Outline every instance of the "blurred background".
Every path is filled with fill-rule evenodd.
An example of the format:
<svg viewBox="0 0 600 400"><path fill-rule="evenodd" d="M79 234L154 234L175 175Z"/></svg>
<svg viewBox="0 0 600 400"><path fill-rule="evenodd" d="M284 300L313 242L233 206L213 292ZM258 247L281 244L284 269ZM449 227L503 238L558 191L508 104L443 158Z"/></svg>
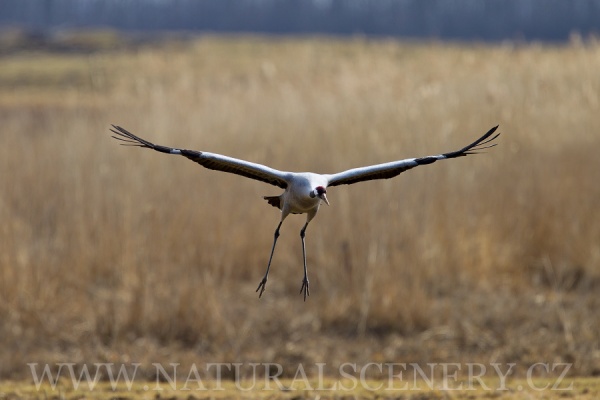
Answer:
<svg viewBox="0 0 600 400"><path fill-rule="evenodd" d="M0 24L5 26L16 25L44 31L77 27L112 27L120 30L149 32L164 31L220 32L229 33L308 34L389 36L444 39L527 40L564 41L573 31L585 35L598 32L600 16L600 2L596 0L485 0L283 0L136 0L116 1L94 0L46 0L41 3L37 0L3 0Z"/></svg>
<svg viewBox="0 0 600 400"><path fill-rule="evenodd" d="M448 362L517 363L517 375L535 362L572 362L571 375L600 375L600 210L600 157L600 42L600 1L367 1L314 0L310 1L189 1L3 0L0 9L0 378L30 377L28 363L142 363L139 373L153 380L152 362L195 364L222 362L277 362L295 372L299 363L326 363L330 373L343 363L393 362L416 363ZM330 173L364 165L457 150L500 123L499 145L486 153L416 169L392 179L329 189L330 207L323 208L306 233L311 296L305 304L298 293L302 277L301 229L305 216L288 218L282 229L266 292L260 300L254 290L263 275L279 214L260 197L280 194L280 189L236 176L206 170L184 159L117 145L107 129L114 123L159 144L221 153L285 170Z"/></svg>

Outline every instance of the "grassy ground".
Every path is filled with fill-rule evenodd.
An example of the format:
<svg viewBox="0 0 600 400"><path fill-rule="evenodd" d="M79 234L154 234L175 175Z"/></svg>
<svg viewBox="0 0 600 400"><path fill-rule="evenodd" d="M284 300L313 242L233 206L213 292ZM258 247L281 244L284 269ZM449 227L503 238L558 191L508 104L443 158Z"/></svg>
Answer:
<svg viewBox="0 0 600 400"><path fill-rule="evenodd" d="M81 53L19 51L0 57L0 119L2 123L0 220L0 377L31 378L27 363L141 363L143 378L154 380L153 362L203 365L212 362L275 362L292 372L300 365L327 363L326 373L333 374L342 363L517 363L516 376L524 376L534 362L570 363L569 376L600 374L600 297L600 199L598 147L600 143L600 45L592 43L555 47L533 45L471 46L356 40L233 38L206 37L184 42L167 41L159 45ZM118 146L107 132L113 122L158 143L223 153L287 170L333 172L362 165L459 149L496 124L501 125L500 145L486 154L418 168L393 179L330 189L331 208L323 208L306 233L311 295L305 304L299 295L302 273L299 232L305 218L291 216L283 227L266 292L260 301L254 291L265 268L278 213L260 197L280 193L279 189L235 176L205 170L184 159Z"/></svg>
<svg viewBox="0 0 600 400"><path fill-rule="evenodd" d="M0 398L87 399L129 399L133 398L152 399L296 399L417 399L421 400L450 399L487 399L494 398L506 400L517 399L558 399L562 398L595 399L600 395L600 383L599 379L583 378L572 378L560 382L557 386L556 380L538 379L518 379L502 383L497 380L486 379L476 383L465 381L453 381L446 386L438 385L431 387L422 381L408 382L404 385L390 385L387 380L379 381L375 380L365 381L366 385L354 385L353 381L307 380L300 383L289 380L271 381L248 381L228 382L218 385L213 382L204 382L200 385L196 384L174 386L170 384L151 382L136 382L128 386L124 384L115 386L105 382L100 382L91 387L83 385L75 389L66 383L53 386L45 384L38 386L21 382L5 382L0 385Z"/></svg>

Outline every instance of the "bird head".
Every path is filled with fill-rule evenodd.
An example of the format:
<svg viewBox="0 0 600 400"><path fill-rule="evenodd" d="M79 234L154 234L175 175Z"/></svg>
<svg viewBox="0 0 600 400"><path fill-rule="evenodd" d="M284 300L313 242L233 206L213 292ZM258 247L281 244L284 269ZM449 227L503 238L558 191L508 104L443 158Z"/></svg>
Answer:
<svg viewBox="0 0 600 400"><path fill-rule="evenodd" d="M315 188L315 195L325 202L328 206L329 204L329 202L326 196L327 191L326 191L325 187L321 186L319 186Z"/></svg>

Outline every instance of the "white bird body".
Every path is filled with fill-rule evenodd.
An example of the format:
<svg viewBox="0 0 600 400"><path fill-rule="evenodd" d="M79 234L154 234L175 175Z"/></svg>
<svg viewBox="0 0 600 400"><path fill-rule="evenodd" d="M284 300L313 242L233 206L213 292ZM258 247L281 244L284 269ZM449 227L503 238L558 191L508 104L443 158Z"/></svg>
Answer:
<svg viewBox="0 0 600 400"><path fill-rule="evenodd" d="M297 173L278 170L264 165L209 152L180 149L157 145L134 135L123 128L113 125L114 138L126 142L123 144L148 148L168 154L181 155L209 169L232 173L271 184L286 190L281 195L264 197L269 204L281 210L281 219L275 231L273 244L266 272L256 291L260 290L259 297L264 292L272 259L280 228L285 218L290 214L307 214L306 222L301 231L304 267L304 276L300 292L304 294L304 301L310 293L306 267L305 232L309 222L315 217L322 202L330 205L326 195L328 187L355 183L368 180L392 178L405 171L420 165L427 165L439 160L459 157L474 154L479 150L495 146L489 143L498 137L499 133L492 136L498 127L493 128L475 142L457 151L431 156L407 159L351 169L333 174L318 174L310 172Z"/></svg>
<svg viewBox="0 0 600 400"><path fill-rule="evenodd" d="M281 207L282 214L287 214L291 213L295 214L312 213L316 214L321 202L325 201L326 197L319 197L317 193L313 193L316 187L326 187L328 183L324 176L308 172L302 173L291 173L287 179L288 185L283 193L280 197L283 205Z"/></svg>

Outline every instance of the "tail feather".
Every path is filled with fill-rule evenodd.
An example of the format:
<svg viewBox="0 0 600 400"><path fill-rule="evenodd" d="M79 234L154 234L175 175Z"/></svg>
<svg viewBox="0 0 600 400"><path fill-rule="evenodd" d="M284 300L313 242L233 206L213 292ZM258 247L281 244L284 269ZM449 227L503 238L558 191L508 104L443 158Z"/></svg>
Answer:
<svg viewBox="0 0 600 400"><path fill-rule="evenodd" d="M281 209L281 196L264 196L264 199L267 200L268 204L279 209Z"/></svg>

